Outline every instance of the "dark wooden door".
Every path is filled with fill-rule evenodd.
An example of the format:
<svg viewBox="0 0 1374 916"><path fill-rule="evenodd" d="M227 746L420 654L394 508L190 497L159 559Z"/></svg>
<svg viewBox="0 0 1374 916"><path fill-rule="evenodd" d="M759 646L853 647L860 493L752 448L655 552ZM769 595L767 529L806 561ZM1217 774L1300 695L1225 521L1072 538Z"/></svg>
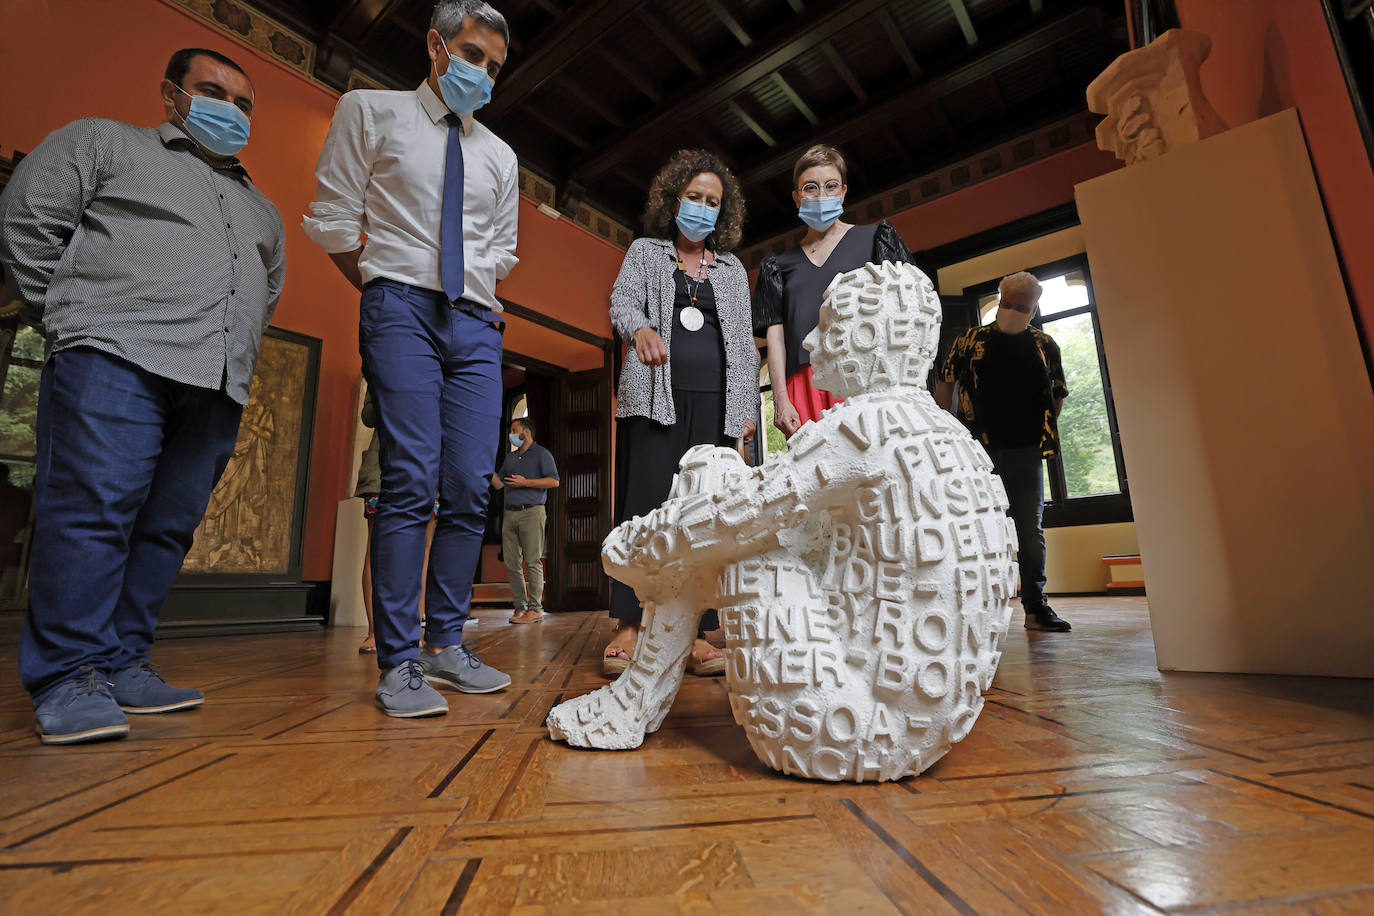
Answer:
<svg viewBox="0 0 1374 916"><path fill-rule="evenodd" d="M600 547L612 524L611 368L609 359L601 369L570 373L562 379L561 480L562 511L555 534L560 544L559 610L597 610L609 607L609 580L601 569Z"/></svg>

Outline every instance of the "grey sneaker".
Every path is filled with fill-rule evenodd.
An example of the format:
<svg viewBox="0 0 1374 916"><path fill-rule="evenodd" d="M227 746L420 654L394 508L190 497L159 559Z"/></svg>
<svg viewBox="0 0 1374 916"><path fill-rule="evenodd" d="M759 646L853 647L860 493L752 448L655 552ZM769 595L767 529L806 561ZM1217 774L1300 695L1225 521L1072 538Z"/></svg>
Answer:
<svg viewBox="0 0 1374 916"><path fill-rule="evenodd" d="M426 682L425 674L419 663L413 660L408 660L382 674L375 694L378 704L387 715L402 718L420 717L445 714L448 710L447 703L439 693Z"/></svg>
<svg viewBox="0 0 1374 916"><path fill-rule="evenodd" d="M155 666L145 659L130 667L114 673L110 678L110 691L114 699L125 712L139 714L165 713L197 707L204 703L204 693L195 689L174 687L166 683Z"/></svg>
<svg viewBox="0 0 1374 916"><path fill-rule="evenodd" d="M56 687L35 707L36 729L42 743L59 745L81 743L125 737L129 731L128 721L111 694L105 675L91 666L83 666L74 677Z"/></svg>
<svg viewBox="0 0 1374 916"><path fill-rule="evenodd" d="M507 687L511 682L510 676L482 663L479 658L464 645L446 647L438 654L422 653L420 664L428 681L448 686L465 693L491 693Z"/></svg>

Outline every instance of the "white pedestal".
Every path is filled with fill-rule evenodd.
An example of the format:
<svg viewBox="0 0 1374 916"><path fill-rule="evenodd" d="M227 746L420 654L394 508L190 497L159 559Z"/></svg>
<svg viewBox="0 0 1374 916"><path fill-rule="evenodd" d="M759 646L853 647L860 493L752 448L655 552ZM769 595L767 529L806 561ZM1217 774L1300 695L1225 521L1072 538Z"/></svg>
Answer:
<svg viewBox="0 0 1374 916"><path fill-rule="evenodd" d="M336 522L331 587L330 625L338 627L367 627L367 621L363 603L361 580L364 557L368 540L367 523L363 513L364 501L360 498L349 498L339 502Z"/></svg>
<svg viewBox="0 0 1374 916"><path fill-rule="evenodd" d="M1159 666L1164 669L1374 677L1374 399L1297 115L1290 110L1077 186L1077 194L1123 443Z"/></svg>

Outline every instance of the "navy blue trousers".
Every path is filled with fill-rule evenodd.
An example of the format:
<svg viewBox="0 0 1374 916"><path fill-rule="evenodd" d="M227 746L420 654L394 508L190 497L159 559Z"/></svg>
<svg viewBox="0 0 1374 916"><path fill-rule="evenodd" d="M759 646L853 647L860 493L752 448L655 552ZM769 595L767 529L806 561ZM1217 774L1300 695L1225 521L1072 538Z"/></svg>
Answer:
<svg viewBox="0 0 1374 916"><path fill-rule="evenodd" d="M450 306L443 294L384 279L368 283L361 300L359 340L364 372L377 409L382 487L371 540L374 624L379 668L386 670L418 656L420 632L418 605L425 548L425 531L437 489L439 508L431 550L426 595L425 642L436 647L460 644L481 551L489 491L501 431L501 321L492 313L478 307L477 314Z"/></svg>
<svg viewBox="0 0 1374 916"><path fill-rule="evenodd" d="M1038 447L1002 449L988 449L996 473L1001 477L1010 503L1008 513L1016 530L1019 544L1018 557L1021 601L1025 612L1030 613L1045 605L1046 565L1046 544L1042 525L1044 501L1043 457Z"/></svg>
<svg viewBox="0 0 1374 916"><path fill-rule="evenodd" d="M243 408L224 393L171 381L107 353L89 348L75 348L54 353L42 372L38 405L34 535L30 563L30 597L20 647L21 680L36 702L86 664L107 672L119 671L147 657L161 608L178 574L213 489L232 454Z"/></svg>

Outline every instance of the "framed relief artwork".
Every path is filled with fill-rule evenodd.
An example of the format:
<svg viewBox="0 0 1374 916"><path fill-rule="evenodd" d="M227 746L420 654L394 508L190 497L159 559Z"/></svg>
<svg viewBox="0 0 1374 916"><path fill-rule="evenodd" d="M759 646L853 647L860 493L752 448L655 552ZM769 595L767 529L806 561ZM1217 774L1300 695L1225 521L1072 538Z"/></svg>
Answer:
<svg viewBox="0 0 1374 916"><path fill-rule="evenodd" d="M225 585L224 577L299 581L300 573L321 343L319 339L270 327L263 338L261 353L231 459L214 491L182 569L182 583L213 577Z"/></svg>

